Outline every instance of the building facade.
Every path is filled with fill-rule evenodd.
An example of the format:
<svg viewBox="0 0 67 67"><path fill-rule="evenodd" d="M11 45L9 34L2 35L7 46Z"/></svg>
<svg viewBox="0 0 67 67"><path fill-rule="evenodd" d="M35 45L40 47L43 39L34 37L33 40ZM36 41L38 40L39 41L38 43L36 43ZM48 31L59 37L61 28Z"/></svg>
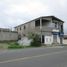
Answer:
<svg viewBox="0 0 67 67"><path fill-rule="evenodd" d="M21 38L25 36L28 36L29 33L34 33L40 35L41 39L41 43L43 43L45 45L50 45L54 44L58 45L56 44L61 45L63 44L63 37L64 33L63 26L64 21L63 21L58 18L54 16L43 16L45 17L40 17L26 23L15 27L15 31L17 31L19 36L19 38Z"/></svg>

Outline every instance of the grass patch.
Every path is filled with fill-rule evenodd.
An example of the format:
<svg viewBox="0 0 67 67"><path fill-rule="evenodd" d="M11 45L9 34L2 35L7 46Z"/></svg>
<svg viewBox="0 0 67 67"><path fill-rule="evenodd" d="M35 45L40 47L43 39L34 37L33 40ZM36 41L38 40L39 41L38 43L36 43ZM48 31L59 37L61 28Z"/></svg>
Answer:
<svg viewBox="0 0 67 67"><path fill-rule="evenodd" d="M7 49L8 47L8 43L0 43L0 49Z"/></svg>
<svg viewBox="0 0 67 67"><path fill-rule="evenodd" d="M13 43L9 44L8 49L19 49L24 47L22 46L15 42L16 43Z"/></svg>

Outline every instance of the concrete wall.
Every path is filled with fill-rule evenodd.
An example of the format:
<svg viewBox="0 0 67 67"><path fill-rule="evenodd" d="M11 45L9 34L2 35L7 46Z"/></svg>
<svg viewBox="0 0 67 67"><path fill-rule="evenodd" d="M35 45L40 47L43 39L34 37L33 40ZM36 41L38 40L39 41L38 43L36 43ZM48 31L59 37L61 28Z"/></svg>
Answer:
<svg viewBox="0 0 67 67"><path fill-rule="evenodd" d="M58 34L57 37L57 41L60 45L60 38Z"/></svg>
<svg viewBox="0 0 67 67"><path fill-rule="evenodd" d="M14 41L18 40L18 33L14 31L0 31L0 41Z"/></svg>
<svg viewBox="0 0 67 67"><path fill-rule="evenodd" d="M15 28L15 32L16 30L20 36L21 35L22 38L24 34L26 35L30 32L34 31L35 29L35 21L30 21L32 22L26 23ZM25 30L24 28L25 25ZM21 31L20 29L21 27Z"/></svg>
<svg viewBox="0 0 67 67"><path fill-rule="evenodd" d="M67 39L63 39L63 44L66 45L67 45Z"/></svg>

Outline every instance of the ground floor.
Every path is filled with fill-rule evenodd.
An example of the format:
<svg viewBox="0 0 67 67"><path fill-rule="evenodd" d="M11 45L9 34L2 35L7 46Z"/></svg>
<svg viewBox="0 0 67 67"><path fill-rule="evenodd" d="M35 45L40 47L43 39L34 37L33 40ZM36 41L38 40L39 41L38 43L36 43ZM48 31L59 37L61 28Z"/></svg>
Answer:
<svg viewBox="0 0 67 67"><path fill-rule="evenodd" d="M52 35L48 35L48 32L46 35L44 34L41 35L41 42L46 45L49 46L53 44L56 45L62 45L63 43L63 37L59 36L59 34L50 32L51 34Z"/></svg>

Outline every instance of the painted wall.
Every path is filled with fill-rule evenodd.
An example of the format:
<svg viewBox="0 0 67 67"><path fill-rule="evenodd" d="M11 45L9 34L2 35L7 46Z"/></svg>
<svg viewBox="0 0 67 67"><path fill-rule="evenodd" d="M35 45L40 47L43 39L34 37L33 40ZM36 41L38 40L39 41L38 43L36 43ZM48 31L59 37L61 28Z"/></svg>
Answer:
<svg viewBox="0 0 67 67"><path fill-rule="evenodd" d="M57 34L57 41L60 45L60 38Z"/></svg>
<svg viewBox="0 0 67 67"><path fill-rule="evenodd" d="M45 36L45 44L47 44L47 46L52 44L53 40L53 37L51 36Z"/></svg>
<svg viewBox="0 0 67 67"><path fill-rule="evenodd" d="M45 36L45 45L46 43L48 47L49 46L52 45L53 41L53 35L49 36ZM57 42L59 46L60 44L60 38L57 34ZM67 42L66 41L66 43L67 43Z"/></svg>

